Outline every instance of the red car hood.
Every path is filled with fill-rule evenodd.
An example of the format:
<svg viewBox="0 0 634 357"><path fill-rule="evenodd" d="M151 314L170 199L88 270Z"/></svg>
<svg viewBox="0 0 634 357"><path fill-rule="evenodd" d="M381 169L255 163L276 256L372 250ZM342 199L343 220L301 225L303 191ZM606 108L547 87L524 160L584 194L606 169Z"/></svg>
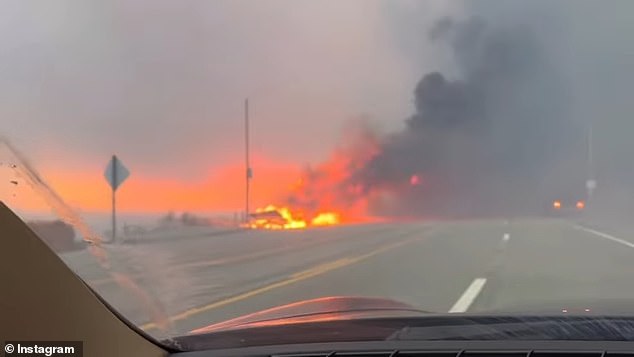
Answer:
<svg viewBox="0 0 634 357"><path fill-rule="evenodd" d="M427 312L419 310L410 305L389 299L377 298L337 296L339 297L326 297L292 303L261 311L191 331L193 334L213 332L223 330L282 325L323 321L348 320L352 319L386 317L419 316Z"/></svg>

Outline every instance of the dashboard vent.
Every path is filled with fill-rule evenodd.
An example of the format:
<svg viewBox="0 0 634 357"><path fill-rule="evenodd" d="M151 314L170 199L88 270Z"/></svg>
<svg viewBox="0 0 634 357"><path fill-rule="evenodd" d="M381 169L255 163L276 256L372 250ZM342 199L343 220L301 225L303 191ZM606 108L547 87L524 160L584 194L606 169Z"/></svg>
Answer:
<svg viewBox="0 0 634 357"><path fill-rule="evenodd" d="M529 351L466 351L462 353L461 352L460 357L490 357L488 356L495 357L529 357Z"/></svg>
<svg viewBox="0 0 634 357"><path fill-rule="evenodd" d="M329 357L333 355L333 353L309 353L305 354L287 354L275 355L271 355L271 357Z"/></svg>
<svg viewBox="0 0 634 357"><path fill-rule="evenodd" d="M533 351L530 355L530 357L603 357L604 352L598 351L578 351L574 352L570 351Z"/></svg>
<svg viewBox="0 0 634 357"><path fill-rule="evenodd" d="M273 355L270 357L391 357L395 356L396 351L384 352L378 351L374 351L370 352L340 352L320 353L298 354L293 354Z"/></svg>
<svg viewBox="0 0 634 357"><path fill-rule="evenodd" d="M456 357L461 352L457 351L402 351L394 354L394 356L403 357Z"/></svg>
<svg viewBox="0 0 634 357"><path fill-rule="evenodd" d="M395 355L394 352L341 352L337 353L333 353L332 357L391 357Z"/></svg>

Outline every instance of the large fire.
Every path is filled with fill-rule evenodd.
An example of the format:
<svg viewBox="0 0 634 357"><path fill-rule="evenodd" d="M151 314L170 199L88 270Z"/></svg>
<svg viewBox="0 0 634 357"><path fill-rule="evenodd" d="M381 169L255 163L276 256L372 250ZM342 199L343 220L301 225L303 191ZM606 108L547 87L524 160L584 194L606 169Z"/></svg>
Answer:
<svg viewBox="0 0 634 357"><path fill-rule="evenodd" d="M258 229L301 229L309 227L333 225L340 223L339 216L336 212L321 212L312 217L306 217L306 215L299 211L292 212L288 207L277 207L273 205L269 205L263 208L258 208L254 214L252 214L251 220L248 225L249 228Z"/></svg>
<svg viewBox="0 0 634 357"><path fill-rule="evenodd" d="M372 193L355 183L351 179L353 173L376 154L379 146L377 136L365 126L354 126L346 130L345 145L338 147L333 153L328 160L318 166L306 168L299 179L289 190L289 194L279 200L283 203L276 205L269 205L258 209L250 215L248 227L256 229L301 229L309 227L337 225L343 223L354 223L368 220L368 202Z"/></svg>

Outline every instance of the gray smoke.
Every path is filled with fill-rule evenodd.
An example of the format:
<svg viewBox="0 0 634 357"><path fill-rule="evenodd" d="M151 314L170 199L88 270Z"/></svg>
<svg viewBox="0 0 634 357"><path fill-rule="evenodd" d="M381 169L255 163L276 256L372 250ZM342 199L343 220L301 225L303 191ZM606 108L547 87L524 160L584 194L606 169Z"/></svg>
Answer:
<svg viewBox="0 0 634 357"><path fill-rule="evenodd" d="M418 83L414 91L415 113L407 119L405 129L386 138L379 153L355 174L353 180L370 190L374 187L403 187L395 183L408 182L412 175L420 176L422 184L396 190L398 214L432 214L468 215L534 211L565 183L566 190L584 186L576 178L583 170L584 131L572 120L569 83L531 26L520 24L504 25L492 24L477 16L463 21L443 18L429 31L428 36L439 44L448 46L452 53L458 70L457 78L450 78L439 72L427 73Z"/></svg>

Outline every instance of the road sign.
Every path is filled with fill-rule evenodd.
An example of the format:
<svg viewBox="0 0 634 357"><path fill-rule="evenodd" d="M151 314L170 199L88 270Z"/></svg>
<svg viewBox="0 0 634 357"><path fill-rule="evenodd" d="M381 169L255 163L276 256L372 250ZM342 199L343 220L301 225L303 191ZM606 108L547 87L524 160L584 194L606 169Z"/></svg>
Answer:
<svg viewBox="0 0 634 357"><path fill-rule="evenodd" d="M129 171L114 154L107 166L104 174L106 179L113 190L116 191L119 186L129 177L130 173Z"/></svg>
<svg viewBox="0 0 634 357"><path fill-rule="evenodd" d="M112 242L116 242L116 211L115 194L118 187L129 177L130 173L129 171L114 154L107 166L104 174L107 181L112 189Z"/></svg>
<svg viewBox="0 0 634 357"><path fill-rule="evenodd" d="M586 188L589 190L593 190L595 189L597 184L595 180L587 180L586 183Z"/></svg>

